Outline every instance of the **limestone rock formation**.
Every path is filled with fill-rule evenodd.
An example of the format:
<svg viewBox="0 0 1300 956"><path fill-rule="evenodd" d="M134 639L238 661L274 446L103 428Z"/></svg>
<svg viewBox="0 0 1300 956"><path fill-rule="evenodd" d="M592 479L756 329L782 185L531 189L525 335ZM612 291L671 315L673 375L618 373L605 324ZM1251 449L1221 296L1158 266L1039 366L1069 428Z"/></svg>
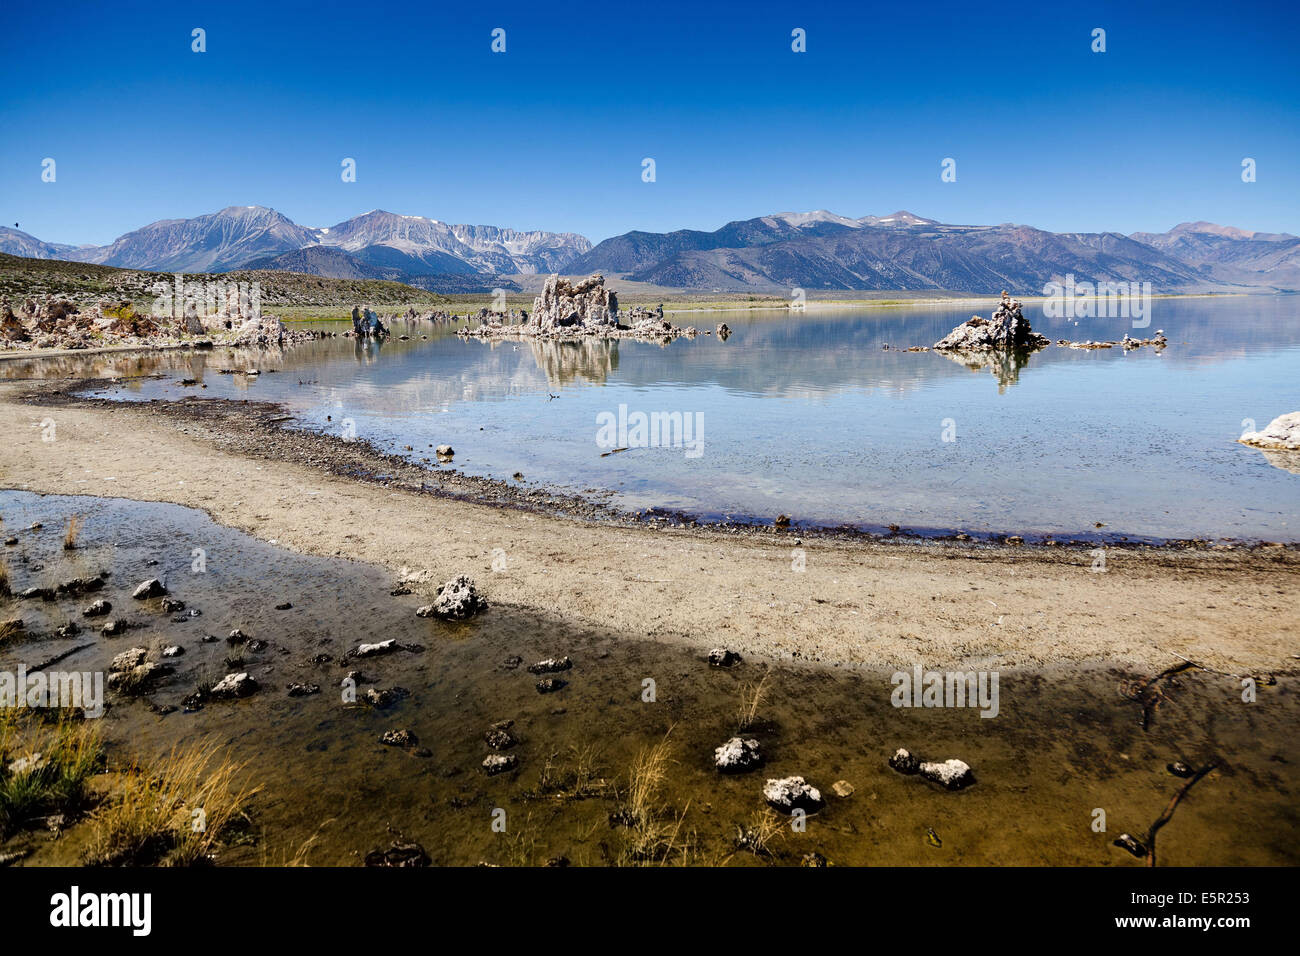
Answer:
<svg viewBox="0 0 1300 956"><path fill-rule="evenodd" d="M956 328L934 346L936 350L973 351L1038 349L1049 344L1048 338L1033 331L1029 323L1023 316L1020 302L1010 299L1004 290L1000 303L990 319L985 319L977 315Z"/></svg>
<svg viewBox="0 0 1300 956"><path fill-rule="evenodd" d="M1300 450L1300 411L1279 415L1262 430L1245 433L1237 441L1258 448L1293 451Z"/></svg>
<svg viewBox="0 0 1300 956"><path fill-rule="evenodd" d="M604 277L598 273L576 283L572 283L554 273L547 280L541 294L535 298L533 311L526 324L540 333L572 328L578 330L616 327L618 309L616 293L604 287Z"/></svg>

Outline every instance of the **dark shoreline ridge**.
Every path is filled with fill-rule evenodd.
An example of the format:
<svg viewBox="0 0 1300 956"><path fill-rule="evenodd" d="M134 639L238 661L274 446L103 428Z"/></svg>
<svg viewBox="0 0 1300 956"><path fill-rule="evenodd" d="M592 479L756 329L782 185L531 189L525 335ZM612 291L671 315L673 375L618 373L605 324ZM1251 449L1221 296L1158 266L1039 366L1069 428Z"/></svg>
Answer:
<svg viewBox="0 0 1300 956"><path fill-rule="evenodd" d="M116 414L151 414L206 427L209 433L199 436L226 450L263 459L307 465L352 480L472 503L607 524L758 536L780 535L794 543L800 538L924 545L936 543L968 547L1033 547L1045 554L1098 547L1175 551L1183 549L1266 552L1280 548L1300 552L1300 541L1285 542L1241 539L1164 538L1087 530L1066 535L1017 531L979 532L948 528L903 528L895 524L863 525L832 525L734 515L692 514L655 508L632 512L563 489L521 486L508 480L469 475L445 468L427 467L404 456L383 451L362 437L349 440L307 427L284 427L294 416L282 403L193 398L132 404L84 395L88 390L109 388L129 379L44 380L15 398L30 406L114 409Z"/></svg>

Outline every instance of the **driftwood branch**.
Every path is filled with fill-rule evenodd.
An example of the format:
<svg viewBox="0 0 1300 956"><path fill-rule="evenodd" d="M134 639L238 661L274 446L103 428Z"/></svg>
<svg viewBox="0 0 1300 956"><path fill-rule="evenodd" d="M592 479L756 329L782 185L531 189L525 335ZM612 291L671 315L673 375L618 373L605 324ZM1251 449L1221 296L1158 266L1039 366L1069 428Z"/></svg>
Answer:
<svg viewBox="0 0 1300 956"><path fill-rule="evenodd" d="M1146 867L1154 867L1156 863L1156 837L1159 830L1171 820L1178 805L1196 783L1222 764L1222 760L1216 757L1209 763L1194 773L1179 790L1174 796L1161 814L1148 830L1144 843L1148 852L1146 863Z"/></svg>

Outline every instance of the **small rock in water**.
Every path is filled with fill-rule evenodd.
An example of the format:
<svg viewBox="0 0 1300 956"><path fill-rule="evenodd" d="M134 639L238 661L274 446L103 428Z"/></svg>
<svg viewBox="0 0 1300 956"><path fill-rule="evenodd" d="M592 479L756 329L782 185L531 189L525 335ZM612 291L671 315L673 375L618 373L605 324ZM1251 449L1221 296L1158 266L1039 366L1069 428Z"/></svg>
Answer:
<svg viewBox="0 0 1300 956"><path fill-rule="evenodd" d="M1174 762L1167 765L1167 771L1173 775L1182 778L1187 778L1192 776L1196 773L1191 767L1182 762Z"/></svg>
<svg viewBox="0 0 1300 956"><path fill-rule="evenodd" d="M116 655L110 664L109 672L122 672L134 669L144 663L147 655L147 650L142 647L133 647Z"/></svg>
<svg viewBox="0 0 1300 956"><path fill-rule="evenodd" d="M1128 833L1123 833L1113 841L1113 845L1123 848L1138 858L1144 858L1147 854L1147 848L1139 841Z"/></svg>
<svg viewBox="0 0 1300 956"><path fill-rule="evenodd" d="M180 656L184 654L184 649L177 645L171 645L163 648L161 652L161 656L167 658L172 658Z"/></svg>
<svg viewBox="0 0 1300 956"><path fill-rule="evenodd" d="M921 763L918 769L921 776L926 779L939 784L950 790L960 790L974 783L974 778L970 768L965 762L957 759L951 759L941 762L929 762Z"/></svg>
<svg viewBox="0 0 1300 956"><path fill-rule="evenodd" d="M773 808L788 814L797 809L802 810L806 813L814 813L823 808L824 804L820 791L806 782L802 776L790 776L792 777L768 779L763 789L763 796Z"/></svg>
<svg viewBox="0 0 1300 956"><path fill-rule="evenodd" d="M293 607L292 603L288 602L282 602L282 603L275 605L275 609L281 611L292 609Z"/></svg>
<svg viewBox="0 0 1300 956"><path fill-rule="evenodd" d="M490 776L510 771L517 766L518 760L513 754L490 754L483 760L482 765L485 772Z"/></svg>
<svg viewBox="0 0 1300 956"><path fill-rule="evenodd" d="M504 669L511 670L517 669L521 665L523 661L522 657L516 656L511 656L503 661L502 666Z"/></svg>
<svg viewBox="0 0 1300 956"><path fill-rule="evenodd" d="M394 841L390 847L384 850L374 850L367 854L363 864L368 867L397 867L401 868L430 866L431 860L421 845L412 842Z"/></svg>
<svg viewBox="0 0 1300 956"><path fill-rule="evenodd" d="M105 636L116 636L125 632L130 626L127 621L120 619L114 619L104 624L101 628L101 634Z"/></svg>
<svg viewBox="0 0 1300 956"><path fill-rule="evenodd" d="M211 690L211 697L222 699L230 699L246 697L256 691L258 686L256 681L246 672L231 674L221 679Z"/></svg>
<svg viewBox="0 0 1300 956"><path fill-rule="evenodd" d="M75 636L80 632L80 628L74 621L69 621L57 628L56 633L59 638L70 638Z"/></svg>
<svg viewBox="0 0 1300 956"><path fill-rule="evenodd" d="M854 793L856 788L850 783L844 780L840 780L833 783L832 788L836 795L842 798L846 798L850 796Z"/></svg>
<svg viewBox="0 0 1300 956"><path fill-rule="evenodd" d="M140 583L134 591L132 597L138 600L142 600L164 595L168 593L166 588L160 580L155 578L146 580Z"/></svg>
<svg viewBox="0 0 1300 956"><path fill-rule="evenodd" d="M513 720L504 720L493 724L489 727L485 735L485 741L489 747L495 750L503 750L515 745L518 741L511 732L509 727L513 726Z"/></svg>
<svg viewBox="0 0 1300 956"><path fill-rule="evenodd" d="M233 645L247 642L248 638L241 629L235 628L229 634L227 638L227 642Z"/></svg>
<svg viewBox="0 0 1300 956"><path fill-rule="evenodd" d="M291 683L287 689L289 697L300 697L313 695L320 692L320 685L312 683Z"/></svg>
<svg viewBox="0 0 1300 956"><path fill-rule="evenodd" d="M557 678L543 678L536 683L536 690L542 694L555 692L568 685L565 681Z"/></svg>
<svg viewBox="0 0 1300 956"><path fill-rule="evenodd" d="M416 736L408 730L404 729L386 731L379 740L383 745L407 747L415 745L418 742Z"/></svg>
<svg viewBox="0 0 1300 956"><path fill-rule="evenodd" d="M453 447L446 444L441 444L435 449L436 457L441 461L446 461L452 459L455 453Z"/></svg>
<svg viewBox="0 0 1300 956"><path fill-rule="evenodd" d="M33 586L20 591L17 596L22 599L39 599L47 601L53 601L56 597L56 592L53 588L45 587Z"/></svg>
<svg viewBox="0 0 1300 956"><path fill-rule="evenodd" d="M902 774L909 775L917 773L919 768L919 760L907 750L900 747L889 760L889 766Z"/></svg>
<svg viewBox="0 0 1300 956"><path fill-rule="evenodd" d="M363 657L383 655L396 649L397 645L396 639L388 639L384 641L376 643L363 643L358 646L352 656L357 657Z"/></svg>
<svg viewBox="0 0 1300 956"><path fill-rule="evenodd" d="M474 583L468 576L461 575L440 587L433 604L419 608L416 613L420 617L436 617L444 619L465 619L486 608L488 603L477 593Z"/></svg>
<svg viewBox="0 0 1300 956"><path fill-rule="evenodd" d="M540 661L528 667L528 671L535 674L554 673L570 669L572 665L571 659L567 656L560 658L551 658Z"/></svg>
<svg viewBox="0 0 1300 956"><path fill-rule="evenodd" d="M801 859L801 867L823 868L828 866L828 862L827 858L818 852L813 851L804 855Z"/></svg>
<svg viewBox="0 0 1300 956"><path fill-rule="evenodd" d="M743 772L758 767L762 761L760 746L756 739L744 739L737 736L731 738L715 750L715 767L720 771L726 773Z"/></svg>
<svg viewBox="0 0 1300 956"><path fill-rule="evenodd" d="M738 653L725 648L714 648L709 653L708 660L710 665L721 667L730 667L742 661L741 655Z"/></svg>

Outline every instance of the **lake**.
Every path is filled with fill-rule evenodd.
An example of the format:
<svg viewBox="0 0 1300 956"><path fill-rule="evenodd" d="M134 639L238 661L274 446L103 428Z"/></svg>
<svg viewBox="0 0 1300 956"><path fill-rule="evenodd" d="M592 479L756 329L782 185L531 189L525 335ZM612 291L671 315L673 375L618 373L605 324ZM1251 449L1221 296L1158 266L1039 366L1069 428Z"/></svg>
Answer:
<svg viewBox="0 0 1300 956"><path fill-rule="evenodd" d="M365 439L388 451L429 459L439 443L455 446L454 467L478 475L552 485L598 497L629 510L659 508L703 519L771 520L784 513L798 525L847 525L874 532L894 525L922 535L959 531L1118 540L1219 539L1296 541L1300 520L1300 477L1293 462L1235 443L1238 436L1300 406L1300 298L1295 297L1154 300L1150 329L1133 330L1129 319L1049 319L1036 302L1024 310L1035 329L1052 338L1111 340L1166 331L1167 350L1074 350L1054 345L1020 362L974 370L941 354L895 351L933 343L977 310L987 315L992 305L920 305L763 312L677 313L675 322L708 330L724 320L733 332L659 344L626 340L553 342L466 340L445 325L394 326L395 337L381 344L326 338L280 354L172 353L57 360L60 375L79 363L104 373L163 370L165 378L137 380L101 393L125 399L246 398L283 402L302 425ZM622 439L600 425L639 413L678 413L691 424L694 447L636 447L610 454ZM0 371L9 376L31 373L42 364L32 360ZM232 366L263 369L259 377L216 373ZM181 377L197 378L207 390L180 386Z"/></svg>

